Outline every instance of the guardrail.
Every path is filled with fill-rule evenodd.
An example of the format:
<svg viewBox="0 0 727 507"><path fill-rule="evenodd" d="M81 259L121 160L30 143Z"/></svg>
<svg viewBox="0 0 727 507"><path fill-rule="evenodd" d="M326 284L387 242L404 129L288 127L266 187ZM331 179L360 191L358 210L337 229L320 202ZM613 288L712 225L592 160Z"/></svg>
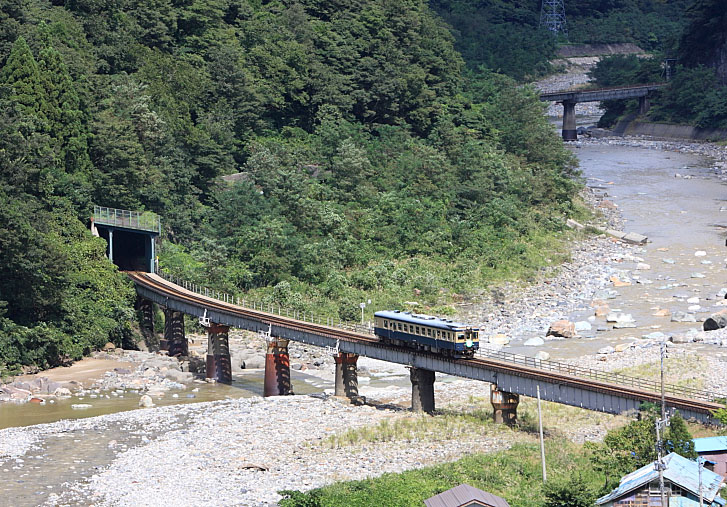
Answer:
<svg viewBox="0 0 727 507"><path fill-rule="evenodd" d="M142 212L105 207L98 206L94 206L94 222L98 225L108 225L152 232L159 234L161 233L160 217L156 214L148 211Z"/></svg>
<svg viewBox="0 0 727 507"><path fill-rule="evenodd" d="M340 319L295 309L286 308L281 305L270 302L253 301L223 292L216 291L206 287L189 282L164 271L157 267L155 271L157 275L166 280L197 294L231 304L256 311L260 311L290 318L297 320L343 329L354 332L373 335L373 323L369 321L363 324L345 321Z"/></svg>
<svg viewBox="0 0 727 507"><path fill-rule="evenodd" d="M270 302L260 302L252 301L189 282L157 268L156 274L166 280L197 294L256 311L261 311L311 323L329 326L359 333L373 335L373 326L371 322L363 324L343 321L337 318L327 317L308 312L283 307ZM561 373L584 379L589 379L659 393L661 392L661 382L609 372L576 366L568 363L546 360L484 348L480 348L474 357L495 359L545 371ZM721 402L725 397L709 392L672 384L664 384L664 390L666 394L713 402Z"/></svg>
<svg viewBox="0 0 727 507"><path fill-rule="evenodd" d="M581 378L585 378L660 393L661 389L661 383L657 381L624 375L616 373L580 367L567 363L545 360L540 360L535 358L488 349L480 349L477 356L496 359L548 371L566 374ZM664 390L666 394L713 402L721 400L725 397L712 393L692 388L664 383Z"/></svg>

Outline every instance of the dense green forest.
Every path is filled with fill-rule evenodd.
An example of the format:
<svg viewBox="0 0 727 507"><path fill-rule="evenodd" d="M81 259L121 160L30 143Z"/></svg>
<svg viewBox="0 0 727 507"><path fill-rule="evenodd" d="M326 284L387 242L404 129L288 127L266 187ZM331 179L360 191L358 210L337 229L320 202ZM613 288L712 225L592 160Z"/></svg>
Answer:
<svg viewBox="0 0 727 507"><path fill-rule="evenodd" d="M555 57L558 43L635 43L647 51L656 51L668 54L676 54L677 43L685 26L685 9L692 4L691 0L664 1L660 0L565 0L568 37L552 38L548 31L539 28L541 0L495 0L480 2L469 0L430 0L430 5L451 27L456 40L455 46L471 69L476 70L482 67L505 74L518 80L527 80L554 71L548 61Z"/></svg>
<svg viewBox="0 0 727 507"><path fill-rule="evenodd" d="M672 71L674 75L669 86L660 92L652 100L653 106L649 114L651 120L692 125L699 127L727 129L727 29L727 13L722 0L697 0L686 11L686 24L671 55L676 57ZM626 84L655 82L664 80L663 60L668 55L662 52L646 59L633 56L613 56L601 60L591 75L598 86L617 86ZM607 112L598 123L602 126L610 126L622 115L636 112L638 107L636 101L608 101L603 104Z"/></svg>
<svg viewBox="0 0 727 507"><path fill-rule="evenodd" d="M0 3L0 372L26 365L51 366L75 359L110 340L120 343L131 340L134 319L132 287L105 258L105 242L88 234L87 226L92 204L158 212L164 222L160 265L174 273L220 290L353 319L362 300L373 299L376 307L400 307L407 299L435 305L478 290L495 278L519 276L558 259L542 255L573 210L577 184L574 161L545 120L535 93L485 69L469 72L445 23L422 1L388 0L255 2L246 0L10 0ZM234 184L220 179L235 174Z"/></svg>

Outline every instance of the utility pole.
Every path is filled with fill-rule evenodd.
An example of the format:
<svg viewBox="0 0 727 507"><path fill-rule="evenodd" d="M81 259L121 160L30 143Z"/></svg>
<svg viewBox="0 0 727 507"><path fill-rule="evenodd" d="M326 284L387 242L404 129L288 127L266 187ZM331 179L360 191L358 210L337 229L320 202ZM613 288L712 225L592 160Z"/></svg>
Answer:
<svg viewBox="0 0 727 507"><path fill-rule="evenodd" d="M655 468L659 474L659 482L661 501L661 507L667 507L666 501L663 472L666 468L663 458L663 444L661 436L666 427L669 426L669 419L666 414L664 374L664 360L666 356L667 347L666 340L663 340L660 345L660 365L661 387L661 418L655 422L656 428L657 446L657 460L655 464Z"/></svg>
<svg viewBox="0 0 727 507"><path fill-rule="evenodd" d="M566 22L564 0L542 0L540 23L540 27L544 27L551 32L553 36L557 36L559 33L564 35L567 41L568 36Z"/></svg>
<svg viewBox="0 0 727 507"><path fill-rule="evenodd" d="M703 489L702 474L704 459L704 458L705 457L699 456L697 460L698 464L699 482L699 503L700 507L703 507Z"/></svg>
<svg viewBox="0 0 727 507"><path fill-rule="evenodd" d="M538 384L536 387L537 392L538 408L539 425L540 443L541 457L542 467L542 471L543 483L545 483L547 479L545 458L544 441L543 433L542 418L541 406L540 389Z"/></svg>

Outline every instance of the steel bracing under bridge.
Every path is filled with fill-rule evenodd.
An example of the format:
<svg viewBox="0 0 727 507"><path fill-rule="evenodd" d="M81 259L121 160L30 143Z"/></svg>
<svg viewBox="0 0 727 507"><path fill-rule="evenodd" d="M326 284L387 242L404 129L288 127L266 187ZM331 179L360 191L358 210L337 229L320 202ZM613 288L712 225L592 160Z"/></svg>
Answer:
<svg viewBox="0 0 727 507"><path fill-rule="evenodd" d="M660 403L661 397L659 393L660 383L551 361L544 361L503 353L485 353L473 359L451 359L430 353L381 344L366 326L357 326L346 328L335 326L331 320L296 314L292 316L280 307L268 306L265 310L260 306L184 282L175 283L156 274L130 271L129 276L135 284L138 295L170 310L208 319L218 324L254 331L270 332L271 336L333 349L338 353L349 353L495 384L500 391L534 397L539 386L541 398L545 400L602 412L617 414L637 409L642 402ZM705 423L712 423L711 411L724 407L712 393L667 384L665 400L668 407L678 409L685 418L692 418Z"/></svg>

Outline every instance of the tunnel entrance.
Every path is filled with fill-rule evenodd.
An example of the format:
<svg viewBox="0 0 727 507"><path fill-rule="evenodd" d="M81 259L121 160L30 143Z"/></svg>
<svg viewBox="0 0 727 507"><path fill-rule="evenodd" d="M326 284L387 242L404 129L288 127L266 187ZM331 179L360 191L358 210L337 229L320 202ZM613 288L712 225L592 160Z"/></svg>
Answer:
<svg viewBox="0 0 727 507"><path fill-rule="evenodd" d="M123 271L138 271L155 272L155 242L160 232L160 224L158 215L147 212L136 212L111 208L104 208L96 206L94 210L94 216L91 221L91 229L94 234L105 239L107 243L107 257Z"/></svg>

